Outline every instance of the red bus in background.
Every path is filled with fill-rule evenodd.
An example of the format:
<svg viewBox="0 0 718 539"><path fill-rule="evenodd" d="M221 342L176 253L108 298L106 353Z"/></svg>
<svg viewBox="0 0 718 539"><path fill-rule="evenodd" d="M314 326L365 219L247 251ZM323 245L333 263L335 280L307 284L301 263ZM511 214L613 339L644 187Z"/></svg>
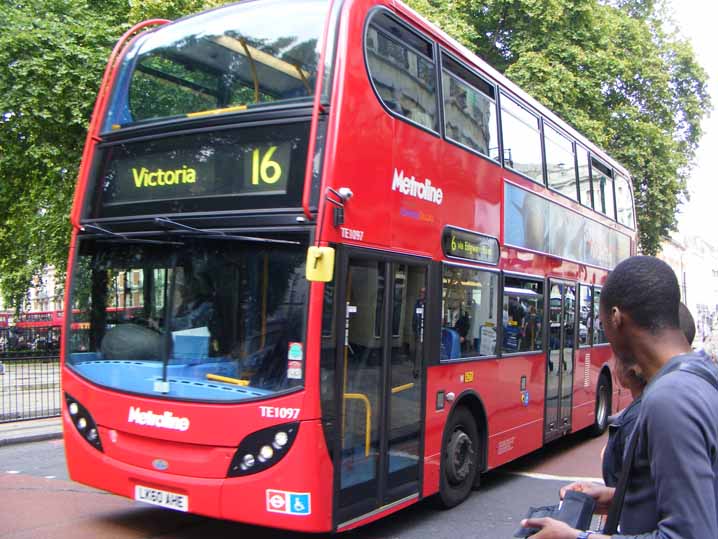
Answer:
<svg viewBox="0 0 718 539"><path fill-rule="evenodd" d="M38 351L58 351L60 346L60 338L64 323L64 313L61 309L53 311L42 311L22 312L16 316L12 313L0 313L0 329L8 328L4 332L5 342L4 350L11 351L33 350ZM89 334L90 324L87 320L87 315L77 310L73 311L72 336L78 348L89 346ZM137 308L127 307L107 307L106 312L106 318L105 323L110 327L136 316ZM8 323L13 319L17 320L12 326Z"/></svg>
<svg viewBox="0 0 718 539"><path fill-rule="evenodd" d="M63 311L36 311L32 312L21 312L17 317L15 326L19 328L46 328L55 327L59 328L62 325Z"/></svg>
<svg viewBox="0 0 718 539"><path fill-rule="evenodd" d="M62 346L65 444L72 479L154 505L255 524L309 532L343 531L365 524L435 494L446 507L462 502L479 483L480 475L566 434L587 428L603 432L609 414L627 403L612 375L611 351L596 317L601 286L613 266L636 251L636 231L630 178L623 167L500 74L396 0L258 0L219 8L172 23L151 20L128 31L113 52L101 87L87 139L73 210L66 321ZM110 325L112 306L131 296L133 313ZM83 347L71 335L81 329L88 333Z"/></svg>
<svg viewBox="0 0 718 539"><path fill-rule="evenodd" d="M63 321L63 311L36 311L34 312L21 312L15 317L15 325L9 328L7 336L7 350L24 351L52 352L56 354L59 349L61 329Z"/></svg>
<svg viewBox="0 0 718 539"><path fill-rule="evenodd" d="M10 322L13 318L13 313L11 312L0 312L0 328L6 328L8 327Z"/></svg>

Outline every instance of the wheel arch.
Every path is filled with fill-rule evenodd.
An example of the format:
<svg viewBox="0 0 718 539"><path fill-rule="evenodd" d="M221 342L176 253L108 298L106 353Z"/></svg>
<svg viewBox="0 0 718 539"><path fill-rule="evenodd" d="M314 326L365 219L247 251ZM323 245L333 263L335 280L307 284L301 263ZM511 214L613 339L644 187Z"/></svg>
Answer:
<svg viewBox="0 0 718 539"><path fill-rule="evenodd" d="M451 409L452 415L458 407L462 406L468 409L475 421L481 445L481 451L479 455L479 472L485 472L488 466L488 420L485 406L481 398L477 392L473 390L466 390L459 395L455 400ZM441 447L445 446L447 433L445 428Z"/></svg>

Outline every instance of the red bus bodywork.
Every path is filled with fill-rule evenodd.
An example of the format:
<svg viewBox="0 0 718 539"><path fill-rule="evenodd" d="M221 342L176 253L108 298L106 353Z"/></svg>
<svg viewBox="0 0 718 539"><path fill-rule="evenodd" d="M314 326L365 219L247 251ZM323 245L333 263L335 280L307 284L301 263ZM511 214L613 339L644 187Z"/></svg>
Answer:
<svg viewBox="0 0 718 539"><path fill-rule="evenodd" d="M346 530L369 522L440 491L442 441L447 420L458 405L468 406L486 430L484 471L494 468L543 446L547 354L543 353L445 363L430 357L425 379L420 491L418 495L345 522L335 517L336 473L323 428L319 378L324 283L311 283L305 348L305 387L301 391L263 401L233 404L184 402L125 394L94 385L65 364L67 339L62 337L63 390L89 410L97 424L104 452L97 451L79 434L65 406L63 416L68 466L72 479L132 498L136 484L187 495L192 513L274 527L311 532ZM497 238L501 247L499 265L490 269L590 285L602 285L608 270L504 245L503 221L504 183L511 183L632 236L632 251L636 250L634 233L515 173L388 113L376 96L365 66L364 39L367 16L373 8L383 6L447 50L535 107L538 112L558 122L555 116L401 3L388 0L349 0L333 4L340 12L336 28L324 29L336 37L331 92L320 193L346 186L354 194L344 205L344 224L334 227L332 206L323 200L317 217L310 212L306 188L304 212L317 223L317 244L412 256L436 262L447 260L441 246L444 227L453 226ZM299 433L286 457L262 473L227 479L226 470L240 442L249 433L284 422L279 416L281 410L298 410ZM594 424L597 383L602 372L611 377L611 348L607 344L577 348L574 355L571 433ZM114 55L107 71L91 123L72 214L73 232L68 274L72 272L85 193L109 93L121 61ZM395 169L418 178L429 178L443 189L444 199L441 206L406 200L390 189ZM188 419L192 429L186 432L152 428L127 421L131 407ZM311 494L311 514L299 516L268 510L272 491ZM619 410L631 398L612 386L612 410ZM318 91L314 106L312 145L322 109ZM439 394L455 396L440 409L435 405ZM168 471L160 471L155 464L158 458L170 463ZM419 218L406 218L406 207L419 214ZM334 45L325 38L324 54ZM312 169L308 167L305 185L309 185ZM68 287L65 305L72 305Z"/></svg>

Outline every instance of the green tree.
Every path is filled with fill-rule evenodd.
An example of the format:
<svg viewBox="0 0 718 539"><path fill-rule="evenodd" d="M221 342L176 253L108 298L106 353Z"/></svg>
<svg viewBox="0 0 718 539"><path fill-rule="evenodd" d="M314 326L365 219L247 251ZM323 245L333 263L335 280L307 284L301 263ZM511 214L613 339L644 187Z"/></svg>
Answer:
<svg viewBox="0 0 718 539"><path fill-rule="evenodd" d="M626 165L633 174L642 250L652 254L674 225L677 206L686 195L686 180L701 133L700 122L709 109L705 75L688 43L663 28L664 13L661 0L408 0L411 5L516 82ZM45 264L53 264L62 272L66 262L70 207L86 131L102 73L112 46L130 24L149 18L175 18L227 2L217 0L8 0L0 4L0 290L16 304L22 299L32 277L40 275Z"/></svg>
<svg viewBox="0 0 718 539"><path fill-rule="evenodd" d="M654 255L660 248L660 244L675 227L677 207L687 197L686 182L701 133L701 121L710 109L705 72L697 62L689 43L666 30L667 15L663 3L652 0L456 0L448 3L457 38L626 166L632 173L642 252ZM442 2L435 0L409 0L410 4L430 18L443 23Z"/></svg>
<svg viewBox="0 0 718 539"><path fill-rule="evenodd" d="M82 149L91 111L109 51L126 24L128 8L119 0L74 1L58 0L15 0L0 4L0 286L8 300L17 305L22 299L33 275L41 276L45 264L55 264L62 273L65 265L70 228L68 217Z"/></svg>

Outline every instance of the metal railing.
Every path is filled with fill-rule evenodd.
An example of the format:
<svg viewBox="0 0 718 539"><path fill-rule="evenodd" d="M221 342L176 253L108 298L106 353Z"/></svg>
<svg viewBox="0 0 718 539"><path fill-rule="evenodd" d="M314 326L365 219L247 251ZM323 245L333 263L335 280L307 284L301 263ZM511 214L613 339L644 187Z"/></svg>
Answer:
<svg viewBox="0 0 718 539"><path fill-rule="evenodd" d="M60 366L59 355L50 351L29 350L31 351L18 351L0 352L0 423L25 420L55 417L60 415Z"/></svg>

